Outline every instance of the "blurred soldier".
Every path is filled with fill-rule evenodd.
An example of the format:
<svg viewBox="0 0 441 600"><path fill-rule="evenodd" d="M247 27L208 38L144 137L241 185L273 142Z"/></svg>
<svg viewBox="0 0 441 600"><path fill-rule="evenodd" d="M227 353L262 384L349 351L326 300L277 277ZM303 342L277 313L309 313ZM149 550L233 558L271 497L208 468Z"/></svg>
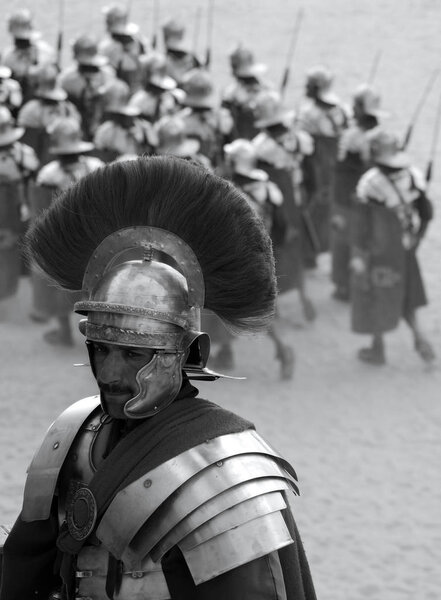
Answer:
<svg viewBox="0 0 441 600"><path fill-rule="evenodd" d="M293 289L298 289L304 315L307 320L314 320L316 315L314 306L306 294L302 250L304 246L303 236L311 236L312 243L316 244L316 233L304 203L305 199L303 184L302 162L304 158L313 152L313 143L310 135L293 127L294 111L288 111L283 107L280 96L276 91L263 92L256 102L256 126L262 131L253 141L259 165L281 190L284 200L282 208L286 225L282 239L278 239L276 255L279 292L284 292Z"/></svg>
<svg viewBox="0 0 441 600"><path fill-rule="evenodd" d="M249 140L237 139L224 147L227 163L231 170L231 180L243 193L250 205L264 222L266 228L272 239L276 262L276 272L280 244L283 244L287 224L281 209L284 200L280 189L270 180L266 172L256 168L257 156L255 147ZM276 317L267 333L275 344L276 358L280 363L280 377L285 380L292 378L294 367L294 353L291 347L284 343L280 328L280 324ZM227 356L232 354L232 338L223 342L213 363L218 369L221 361L225 361Z"/></svg>
<svg viewBox="0 0 441 600"><path fill-rule="evenodd" d="M15 127L12 115L5 106L0 106L0 300L15 295L21 271L20 242L20 237L24 230L24 225L29 217L28 182L38 169L38 160L32 148L18 141L23 137L24 129Z"/></svg>
<svg viewBox="0 0 441 600"><path fill-rule="evenodd" d="M183 24L178 20L173 18L166 22L162 27L164 46L167 62L167 73L180 85L188 72L201 66L200 62L191 49L185 37L185 29Z"/></svg>
<svg viewBox="0 0 441 600"><path fill-rule="evenodd" d="M140 56L148 52L148 42L139 36L139 27L134 23L128 21L129 16L127 8L123 5L119 4L114 4L103 9L106 21L107 36L99 43L99 51L109 59L109 63L114 67L117 76L128 84L132 92L139 88L141 84L141 71Z"/></svg>
<svg viewBox="0 0 441 600"><path fill-rule="evenodd" d="M212 78L208 72L202 69L192 69L184 78L182 87L186 95L182 102L184 109L178 114L185 120L187 136L198 139L201 144L201 153L207 157L215 168L222 168L223 147L226 141L230 141L233 128L233 121L230 111L224 107L217 108Z"/></svg>
<svg viewBox="0 0 441 600"><path fill-rule="evenodd" d="M60 84L67 93L70 101L74 103L81 115L83 132L87 140L92 139L95 132L103 117L103 91L106 85L115 78L115 71L108 63L108 59L102 55L98 54L98 47L95 38L86 33L77 37L72 45L74 64L63 70L60 75Z"/></svg>
<svg viewBox="0 0 441 600"><path fill-rule="evenodd" d="M200 141L187 136L185 123L183 119L177 115L167 116L162 118L156 123L155 128L157 139L157 145L155 149L156 154L171 155L196 162L208 169L211 170L212 166L208 158L200 153Z"/></svg>
<svg viewBox="0 0 441 600"><path fill-rule="evenodd" d="M252 139L260 132L255 126L255 121L254 112L256 104L256 99L262 91L270 87L263 81L262 76L266 70L266 66L261 63L256 63L252 53L240 45L230 56L230 62L233 75L235 79L224 91L222 95L222 105L229 109L232 115L234 123L233 138L239 138Z"/></svg>
<svg viewBox="0 0 441 600"><path fill-rule="evenodd" d="M2 64L11 69L13 78L19 82L21 86L23 95L23 101L27 101L33 96L34 86L30 73L31 67L41 64L50 64L56 62L55 52L53 48L40 38L40 34L34 28L32 22L32 15L28 9L20 9L10 15L8 22L8 30L13 38L14 42L13 46L6 48L2 54Z"/></svg>
<svg viewBox="0 0 441 600"><path fill-rule="evenodd" d="M372 346L361 349L358 354L359 359L373 365L385 364L383 334L396 328L402 316L413 332L415 348L423 360L429 363L435 359L434 350L422 332L417 320L416 309L426 304L427 300L416 253L433 213L432 205L425 192L425 182L421 173L411 165L409 157L400 150L398 139L388 132L376 127L369 136L372 162L375 166L368 170L359 180L353 223L353 246L351 264L353 274L351 294L352 308L352 329L357 333L372 334Z"/></svg>
<svg viewBox="0 0 441 600"><path fill-rule="evenodd" d="M139 90L132 95L129 104L139 109L141 116L152 123L156 122L161 117L175 113L179 108L176 96L174 95L177 85L174 79L167 75L166 70L166 61L165 56L157 52L153 52L142 58L143 81L144 89Z"/></svg>
<svg viewBox="0 0 441 600"><path fill-rule="evenodd" d="M1 600L35 597L149 599L258 599L316 600L307 560L293 515L298 488L294 468L258 434L250 422L198 396L190 378L214 380L220 376L206 369L210 341L200 326L200 310L205 305L238 332L262 332L272 319L276 290L271 243L263 224L234 185L187 161L168 156L115 162L95 172L61 195L29 235L30 251L38 265L65 289L83 289L83 296L74 309L85 317L80 323L100 394L75 403L56 420L29 469L22 512L5 543Z"/></svg>
<svg viewBox="0 0 441 600"><path fill-rule="evenodd" d="M140 110L129 104L130 92L128 84L120 79L114 79L107 87L104 93L104 121L97 129L94 136L94 143L100 157L106 162L113 160L122 155L136 155L146 153L151 153L156 142L152 125L144 119L139 118Z"/></svg>
<svg viewBox="0 0 441 600"><path fill-rule="evenodd" d="M298 117L298 125L314 138L314 152L311 158L310 165L312 174L308 181L308 192L310 196L310 213L317 232L321 252L328 252L330 245L330 220L334 186L335 168L337 157L338 139L347 125L347 116L340 103L338 98L331 89L333 78L332 72L325 68L320 66L312 69L307 73L306 90L307 99L300 107ZM310 251L308 259L309 266L314 266L314 257Z"/></svg>
<svg viewBox="0 0 441 600"><path fill-rule="evenodd" d="M69 117L56 119L50 130L50 136L51 146L48 148L54 159L40 170L31 197L31 212L34 219L51 205L56 194L74 183L103 164L98 158L84 155L94 149L92 143L82 140L80 126L77 119ZM30 317L36 321L44 322L52 318L57 319L58 327L47 332L43 337L47 342L54 345L71 346L73 342L70 320L75 295L55 287L38 273L33 271L32 275L33 291L33 309Z"/></svg>
<svg viewBox="0 0 441 600"><path fill-rule="evenodd" d="M57 67L53 65L37 65L32 71L32 76L36 82L35 97L24 104L19 111L17 119L18 125L25 128L24 141L34 149L40 161L41 166L47 163L52 158L49 152L49 130L58 117L71 117L81 123L81 116L73 103L68 100L66 91L57 82Z"/></svg>
<svg viewBox="0 0 441 600"><path fill-rule="evenodd" d="M387 114L380 110L380 97L368 84L362 84L357 89L353 97L353 121L347 129L343 131L339 142L338 155L335 176L335 188L333 196L334 203L331 217L332 233L332 280L335 285L334 298L344 301L349 301L350 277L349 263L350 259L350 216L356 190L356 186L362 174L369 167L370 157L369 141L367 132L378 126L380 117Z"/></svg>
<svg viewBox="0 0 441 600"><path fill-rule="evenodd" d="M21 87L18 81L12 79L12 72L10 68L2 65L0 65L0 105L6 107L10 111L14 118L16 117L18 110L22 104L23 98Z"/></svg>

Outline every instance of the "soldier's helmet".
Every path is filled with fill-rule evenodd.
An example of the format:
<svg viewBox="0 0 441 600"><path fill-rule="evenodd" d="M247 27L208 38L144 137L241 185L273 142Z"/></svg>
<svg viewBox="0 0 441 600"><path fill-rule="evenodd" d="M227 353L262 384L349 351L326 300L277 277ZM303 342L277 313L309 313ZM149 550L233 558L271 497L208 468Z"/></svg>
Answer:
<svg viewBox="0 0 441 600"><path fill-rule="evenodd" d="M8 30L14 38L23 39L29 39L35 36L36 33L33 26L32 20L32 16L31 12L27 9L23 8L16 11L9 16L8 21Z"/></svg>
<svg viewBox="0 0 441 600"><path fill-rule="evenodd" d="M35 84L35 96L38 98L60 102L61 102L67 99L67 94L63 88L58 83L58 71L56 65L52 64L41 64L39 65L35 65L30 71L30 73L32 80Z"/></svg>
<svg viewBox="0 0 441 600"><path fill-rule="evenodd" d="M163 24L162 29L163 37L165 46L168 47L169 43L183 40L185 32L185 27L179 19L175 18L171 18Z"/></svg>
<svg viewBox="0 0 441 600"><path fill-rule="evenodd" d="M368 84L362 84L357 87L353 96L353 107L355 116L364 115L378 117L382 117L387 115L387 113L380 109L381 99L380 95Z"/></svg>
<svg viewBox="0 0 441 600"><path fill-rule="evenodd" d="M261 331L267 328L274 314L276 289L271 242L263 224L243 196L231 183L188 161L170 156L155 156L111 163L93 172L62 193L28 234L28 246L35 261L44 272L66 289L83 289L83 300L75 304L75 310L85 316L81 329L88 341L130 347L150 348L155 351L152 360L140 369L136 377L140 391L124 405L125 417L135 419L153 415L175 400L183 380L183 371L189 377L214 379L219 377L205 368L209 352L209 338L200 329L200 311L204 307L214 312L235 332ZM89 344L91 365L94 369L94 347Z"/></svg>
<svg viewBox="0 0 441 600"><path fill-rule="evenodd" d="M0 147L8 146L14 143L20 139L25 133L25 129L21 127L15 127L14 120L11 113L7 107L0 105Z"/></svg>
<svg viewBox="0 0 441 600"><path fill-rule="evenodd" d="M196 138L187 138L185 121L177 115L167 116L160 118L155 125L156 132L158 141L156 150L158 154L169 154L182 157L192 157L196 155L200 148L200 143Z"/></svg>
<svg viewBox="0 0 441 600"><path fill-rule="evenodd" d="M94 144L83 140L81 127L78 121L72 117L59 117L48 127L48 131L50 138L49 152L54 155L62 156L83 154L94 149Z"/></svg>
<svg viewBox="0 0 441 600"><path fill-rule="evenodd" d="M115 77L102 88L102 92L103 108L106 113L119 114L134 117L140 115L140 109L129 104L131 93L129 86L126 82Z"/></svg>
<svg viewBox="0 0 441 600"><path fill-rule="evenodd" d="M241 45L240 45L229 55L231 68L234 76L240 79L252 79L259 80L268 67L262 63L256 63L254 55L249 49L245 48Z"/></svg>
<svg viewBox="0 0 441 600"><path fill-rule="evenodd" d="M254 113L254 124L257 128L262 129L279 125L283 125L287 127L291 126L293 122L295 111L286 109L283 105L282 99L279 93L274 90L264 90L259 93L255 99L253 111Z"/></svg>
<svg viewBox="0 0 441 600"><path fill-rule="evenodd" d="M105 22L107 28L110 32L115 24L120 24L128 21L128 10L124 4L114 3L103 8L102 11L105 17Z"/></svg>
<svg viewBox="0 0 441 600"><path fill-rule="evenodd" d="M104 66L108 61L107 57L99 54L97 41L95 37L86 33L78 36L72 43L72 50L75 61L80 65L99 67Z"/></svg>
<svg viewBox="0 0 441 600"><path fill-rule="evenodd" d="M395 169L401 169L410 166L410 157L402 149L398 138L395 134L385 130L380 127L376 127L367 133L367 137L369 144L370 152L370 156L373 163L380 166L384 166Z"/></svg>
<svg viewBox="0 0 441 600"><path fill-rule="evenodd" d="M216 102L212 77L210 75L206 70L197 68L198 69L192 69L185 74L181 82L181 86L185 93L185 97L182 102L185 106L193 108L209 109L214 107Z"/></svg>
<svg viewBox="0 0 441 600"><path fill-rule="evenodd" d="M234 172L254 180L261 181L268 181L268 176L265 171L256 168L257 160L257 154L254 146L251 141L239 138L228 144L224 145L224 150L226 157Z"/></svg>
<svg viewBox="0 0 441 600"><path fill-rule="evenodd" d="M306 92L309 97L316 98L327 104L333 105L338 104L339 100L336 94L331 89L334 79L334 75L326 66L318 65L307 71L306 78Z"/></svg>
<svg viewBox="0 0 441 600"><path fill-rule="evenodd" d="M176 81L167 74L167 60L165 56L159 52L152 52L144 57L141 57L141 67L145 82L153 85L165 91L175 89L177 85Z"/></svg>

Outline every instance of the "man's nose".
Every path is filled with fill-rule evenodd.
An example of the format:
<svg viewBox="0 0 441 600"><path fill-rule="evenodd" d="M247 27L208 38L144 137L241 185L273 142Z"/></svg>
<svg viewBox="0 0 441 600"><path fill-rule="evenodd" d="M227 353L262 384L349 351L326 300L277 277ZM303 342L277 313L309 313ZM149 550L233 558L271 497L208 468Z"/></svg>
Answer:
<svg viewBox="0 0 441 600"><path fill-rule="evenodd" d="M100 366L97 373L98 379L102 384L112 384L117 383L121 381L122 373L122 366L121 361L116 353L112 352L108 352L110 353L105 357Z"/></svg>

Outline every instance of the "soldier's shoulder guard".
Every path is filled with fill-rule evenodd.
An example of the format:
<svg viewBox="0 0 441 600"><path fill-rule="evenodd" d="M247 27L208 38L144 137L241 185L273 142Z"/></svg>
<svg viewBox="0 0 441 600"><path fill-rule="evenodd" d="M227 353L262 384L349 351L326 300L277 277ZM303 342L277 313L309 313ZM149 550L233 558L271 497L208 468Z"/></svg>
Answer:
<svg viewBox="0 0 441 600"><path fill-rule="evenodd" d="M60 187L65 179L65 174L58 160L53 160L42 167L37 176L37 185L49 187Z"/></svg>
<svg viewBox="0 0 441 600"><path fill-rule="evenodd" d="M357 185L356 191L357 197L361 203L365 203L372 199L383 203L384 199L385 177L377 167L372 167L362 175Z"/></svg>
<svg viewBox="0 0 441 600"><path fill-rule="evenodd" d="M91 396L83 399L68 407L54 422L48 430L42 444L34 456L28 471L24 494L23 507L21 517L24 521L44 520L49 517L52 500L61 468L72 444L77 434L84 422L92 412L99 408L99 396Z"/></svg>
<svg viewBox="0 0 441 600"><path fill-rule="evenodd" d="M298 495L297 478L292 467L253 430L243 432L225 435L209 440L165 462L125 488L116 495L103 517L97 530L97 536L112 554L123 561L125 566L134 570L148 557L157 563L174 545L179 547L197 585L292 543L294 543L282 513L287 508L290 496Z"/></svg>

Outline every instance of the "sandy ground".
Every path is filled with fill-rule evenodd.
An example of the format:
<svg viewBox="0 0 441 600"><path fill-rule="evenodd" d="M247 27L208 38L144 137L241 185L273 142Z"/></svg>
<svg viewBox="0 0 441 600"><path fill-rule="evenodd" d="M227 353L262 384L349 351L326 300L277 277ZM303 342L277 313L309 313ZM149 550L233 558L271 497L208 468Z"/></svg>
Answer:
<svg viewBox="0 0 441 600"><path fill-rule="evenodd" d="M304 323L295 292L280 299L285 339L296 348L297 362L294 380L280 383L272 347L266 338L243 339L236 341L236 375L246 375L247 381L223 381L201 386L201 394L253 420L261 432L294 464L299 476L302 494L297 503L296 517L307 551L320 600L438 600L441 593L441 440L440 361L428 372L413 350L409 333L403 325L387 338L388 364L379 370L357 363L355 352L366 340L349 332L349 308L331 299L328 256L322 257L318 270L308 274L308 287L320 316L312 325ZM336 88L346 100L355 86L363 80L376 52L383 51L376 78L385 106L391 109L390 126L403 133L426 81L439 62L441 39L437 32L441 16L441 6L434 0L386 0L379 2L310 0L307 4L288 101L296 103L306 68L323 60L338 73ZM79 332L74 349L56 350L43 344L42 334L48 326L37 326L28 319L30 300L29 282L23 278L17 297L0 304L0 457L0 522L11 523L19 512L26 468L48 425L70 403L96 390L88 369L71 366L87 359ZM272 78L277 82L282 74L290 30L297 7L287 0L240 1L224 0L217 12L213 65L220 88L227 79L226 53L239 38L249 41L259 58L269 64ZM440 209L419 254L431 304L421 311L422 321L441 358L441 286L439 272L441 241L441 213ZM441 80L422 111L410 148L417 164L424 168L428 158ZM101 21L97 2L92 15L85 0L66 9L66 40L86 26L100 33ZM32 2L39 26L49 39L56 39L56 22L52 2L41 0ZM436 205L441 194L441 156L438 147L431 193ZM134 20L143 23L152 10L149 2L132 2ZM196 4L183 0L174 4L193 16ZM176 13L170 0L161 2L162 16Z"/></svg>

